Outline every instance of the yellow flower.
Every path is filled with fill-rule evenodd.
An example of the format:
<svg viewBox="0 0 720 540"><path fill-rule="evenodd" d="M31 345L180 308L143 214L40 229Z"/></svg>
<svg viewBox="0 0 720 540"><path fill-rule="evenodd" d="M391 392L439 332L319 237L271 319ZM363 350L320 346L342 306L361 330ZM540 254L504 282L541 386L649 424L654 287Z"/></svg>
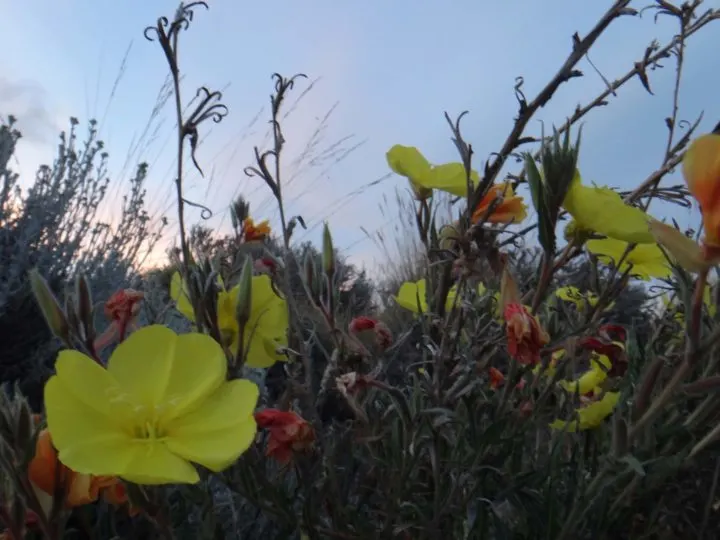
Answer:
<svg viewBox="0 0 720 540"><path fill-rule="evenodd" d="M567 391L574 394L585 395L601 384L607 377L607 372L612 368L612 364L610 360L607 356L593 353L591 360L591 367L575 380L571 381L566 380L557 382L561 387Z"/></svg>
<svg viewBox="0 0 720 540"><path fill-rule="evenodd" d="M422 313L427 313L429 309L427 301L426 281L424 278L414 282L404 282L401 286L397 294L394 298L397 303L402 307L417 314ZM445 311L450 311L454 303L457 292L457 288L453 285L448 293L445 306ZM482 283L477 284L477 292L480 296L485 293L486 289Z"/></svg>
<svg viewBox="0 0 720 540"><path fill-rule="evenodd" d="M414 313L427 313L429 309L427 300L426 281L424 278L415 282L406 282L402 284L395 299L400 306ZM457 291L456 287L453 286L448 293L446 301L445 308L448 312L452 308Z"/></svg>
<svg viewBox="0 0 720 540"><path fill-rule="evenodd" d="M556 290L556 296L561 299L575 304L578 310L582 310L585 309L586 304L593 308L598 302L599 298L597 294L591 291L580 292L578 288L573 286L565 286L567 287L562 287ZM613 301L606 309L610 309L614 304Z"/></svg>
<svg viewBox="0 0 720 540"><path fill-rule="evenodd" d="M214 471L220 471L231 465L251 444L257 432L253 413L259 394L258 387L252 382L240 379L227 382L227 362L221 347L209 336L197 333L178 335L165 326L153 325L134 332L113 351L106 369L84 354L74 350L61 351L55 366L56 373L46 384L44 394L48 428L62 464L79 473L100 476L118 476L130 482L141 484L196 483L200 478L191 461Z"/></svg>
<svg viewBox="0 0 720 540"><path fill-rule="evenodd" d="M442 190L457 196L467 197L467 189L466 172L462 163L451 163L435 166L430 164L417 148L399 145L395 145L386 154L388 164L394 172L408 179L418 199L424 199L430 196L433 189ZM476 171L471 171L471 180L473 185L477 185L480 177Z"/></svg>
<svg viewBox="0 0 720 540"><path fill-rule="evenodd" d="M589 187L583 185L579 171L577 171L563 203L564 208L572 215L576 222L576 226L584 229L588 229L612 238L630 243L642 244L656 242L649 230L648 221L650 216L638 208L625 204L619 194L607 187Z"/></svg>
<svg viewBox="0 0 720 540"><path fill-rule="evenodd" d="M558 419L549 424L552 429L574 432L580 430L584 430L593 429L601 425L606 418L611 415L618 402L620 396L620 392L606 392L600 399L596 399L603 391L596 387L593 400L587 401L575 411L576 415L575 419L568 421Z"/></svg>
<svg viewBox="0 0 720 540"><path fill-rule="evenodd" d="M276 361L285 361L287 357L277 352L278 348L287 345L287 333L289 324L287 302L275 293L270 277L266 275L252 276L252 287L250 315L244 330L243 344L247 351L246 365L255 368L264 368L272 366ZM223 289L219 292L217 300L217 320L225 345L230 347L232 354L237 350L239 339L239 327L236 317L236 313L239 284L228 291ZM182 279L176 271L171 282L171 298L175 300L178 311L192 321L195 317L186 288L182 288Z"/></svg>
<svg viewBox="0 0 720 540"><path fill-rule="evenodd" d="M634 247L625 258L620 268L623 273L632 264L631 274L647 281L651 278L668 278L672 273L670 266L660 248L655 244L641 244ZM600 240L591 240L586 243L587 249L605 263L619 261L628 246L626 242L609 238Z"/></svg>
<svg viewBox="0 0 720 540"><path fill-rule="evenodd" d="M542 375L551 378L555 375L558 362L561 360L565 353L565 350L561 349L552 353L551 359L546 369L542 371ZM537 375L541 373L542 366L543 365L539 364L533 368L532 372Z"/></svg>

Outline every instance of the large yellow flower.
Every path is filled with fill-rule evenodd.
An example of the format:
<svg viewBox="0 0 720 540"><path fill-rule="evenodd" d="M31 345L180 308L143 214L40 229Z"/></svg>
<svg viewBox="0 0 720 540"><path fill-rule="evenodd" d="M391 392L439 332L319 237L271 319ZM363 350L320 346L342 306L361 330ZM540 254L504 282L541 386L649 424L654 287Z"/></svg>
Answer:
<svg viewBox="0 0 720 540"><path fill-rule="evenodd" d="M593 399L585 400L581 407L575 410L575 419L568 421L557 419L550 424L551 429L562 430L572 432L597 428L607 417L611 415L619 400L620 392L607 392L603 394L601 389L595 388Z"/></svg>
<svg viewBox="0 0 720 540"><path fill-rule="evenodd" d="M99 476L117 476L139 484L194 483L200 480L192 461L214 471L221 471L233 463L251 444L257 432L253 414L259 395L258 387L254 383L240 379L227 382L227 362L221 347L211 337L198 333L178 335L165 326L152 325L133 332L113 353L106 369L87 356L75 350L62 350L55 365L56 373L46 384L44 393L48 427L61 462L78 473Z"/></svg>
<svg viewBox="0 0 720 540"><path fill-rule="evenodd" d="M438 189L462 197L467 197L467 184L465 167L460 163L451 163L435 166L431 165L425 157L421 154L417 148L399 145L395 145L386 154L388 164L395 173L407 177L418 199L424 199L431 195L432 189ZM471 180L473 185L477 185L480 177L476 171L471 171Z"/></svg>
<svg viewBox="0 0 720 540"><path fill-rule="evenodd" d="M655 239L649 230L648 223L649 216L641 210L626 204L618 193L607 187L591 187L583 185L579 171L577 171L564 200L563 205L576 221L576 227L593 231L615 239L631 243L654 243Z"/></svg>
<svg viewBox="0 0 720 540"><path fill-rule="evenodd" d="M593 353L591 360L591 367L576 379L571 381L567 380L559 381L558 384L567 391L571 393L577 393L580 395L585 395L601 384L607 377L608 371L612 368L612 364L610 360L607 356Z"/></svg>
<svg viewBox="0 0 720 540"><path fill-rule="evenodd" d="M647 281L651 278L666 278L672 274L672 270L660 248L655 244L639 244L632 249L621 264L620 271L624 272L632 264L631 274ZM628 247L628 243L610 238L599 240L591 240L586 243L588 251L595 254L602 261L607 263L611 262L615 263L620 260Z"/></svg>
<svg viewBox="0 0 720 540"><path fill-rule="evenodd" d="M252 277L252 287L250 316L244 330L244 346L247 350L246 366L263 369L271 366L277 361L284 361L288 357L277 352L278 348L287 345L287 335L289 320L286 300L278 296L273 289L270 277L266 275ZM225 342L235 354L239 340L239 328L236 313L239 284L228 291L222 288L217 299L217 315L219 328ZM176 301L177 309L190 320L196 319L188 296L187 289L182 287L182 280L178 272L173 275L171 286L171 298Z"/></svg>

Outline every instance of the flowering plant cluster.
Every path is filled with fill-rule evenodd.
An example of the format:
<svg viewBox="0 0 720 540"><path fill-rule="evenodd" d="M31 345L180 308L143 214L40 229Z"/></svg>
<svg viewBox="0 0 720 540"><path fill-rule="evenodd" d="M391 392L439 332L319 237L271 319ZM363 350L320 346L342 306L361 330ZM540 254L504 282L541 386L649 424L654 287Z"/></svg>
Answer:
<svg viewBox="0 0 720 540"><path fill-rule="evenodd" d="M700 538L717 524L719 405L717 294L713 274L720 252L720 126L701 136L690 131L676 142L672 117L667 155L660 170L629 194L589 182L581 175L580 136L571 140L572 119L549 137L522 139L529 118L575 73L576 58L531 102L517 86L520 111L514 132L482 172L473 168L473 148L464 140L459 120L450 124L459 160L435 165L415 146L393 145L385 155L389 170L407 180L421 252L413 277L396 281L383 305L347 302L349 285L328 224L324 224L319 251L295 249L293 233L305 220L287 215L283 193L283 102L299 79L276 75L272 106L272 149L259 151L245 173L264 183L278 205L280 224L257 218L242 199L232 206L233 235L203 240L185 231L183 168L188 147L194 165L199 126L228 114L220 93L202 88L187 118L178 106L178 244L163 275L161 310L155 309L147 281L134 288L121 287L95 304L92 279L80 267L62 303L44 276L34 269L27 277L38 307L61 348L43 385L42 408L32 407L18 385L0 392L0 538L291 538L295 539L582 538ZM177 102L182 103L176 43L202 2L193 2L145 32L159 41L169 65ZM648 207L653 198L698 202L704 233L699 241L651 214ZM686 38L720 16L718 9L699 15L700 2L678 6L659 0L656 9L680 22L682 39L668 47L681 56ZM617 1L585 39L576 35L573 55L588 50L611 21L636 14L627 1ZM522 171L499 180L505 161L527 142L539 142L536 153L521 153ZM669 53L652 46L634 73L648 86L646 69ZM663 191L659 181L677 165L686 185ZM678 498L693 511L694 520L669 520ZM518 241L535 234L537 249ZM642 298L631 307L626 299L639 291Z"/></svg>

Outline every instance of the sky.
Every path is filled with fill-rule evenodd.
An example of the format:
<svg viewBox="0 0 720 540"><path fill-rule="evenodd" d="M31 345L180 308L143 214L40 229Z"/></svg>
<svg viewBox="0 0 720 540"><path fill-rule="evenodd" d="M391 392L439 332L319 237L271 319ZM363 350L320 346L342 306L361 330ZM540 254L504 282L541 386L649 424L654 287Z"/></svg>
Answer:
<svg viewBox="0 0 720 540"><path fill-rule="evenodd" d="M230 113L220 124L203 123L197 156L206 177L187 167L186 197L210 207L214 217L203 222L198 211L190 208L187 219L224 232L229 226L228 204L240 193L250 201L252 215L278 223L277 209L263 181L245 176L244 168L253 162L253 146L267 147L271 74L307 74L290 96L284 126L287 145L282 170L289 215L301 214L310 229L297 231L297 240L320 241L322 220L328 220L337 246L353 262L373 270L382 261L381 249L366 233L393 235L397 213L379 210L392 205L397 192L409 197L406 180L390 174L384 154L394 143L418 147L432 163L458 160L444 116L469 111L462 130L475 149L477 170L504 143L518 109L513 93L516 77L523 76L526 96L531 99L558 69L570 51L574 31L584 35L611 4L609 0L582 3L575 0L483 2L472 0L405 0L356 2L331 0L257 2L210 0L210 11L198 10L189 31L181 34L180 59L184 102L190 101L199 85L222 91ZM94 117L109 155L112 186L104 212L110 220L137 162L150 163L147 184L149 207L154 217L166 216L174 228L177 222L173 187L174 117L169 105L150 118L168 71L160 46L143 38L143 30L162 16L172 17L178 3L173 0L34 0L30 2L0 0L0 116L16 115L23 134L14 163L26 187L39 164L52 162L59 133L75 115L83 127ZM675 66L671 58L649 75L654 95L649 95L636 78L620 89L607 105L584 118L580 167L585 181L629 190L662 164L667 135L664 119L671 112ZM677 30L675 21L646 12L642 17L625 17L608 30L589 54L594 68L584 59L579 66L587 76L568 82L528 126L528 134L539 135L542 120L548 130L605 89L605 81L625 75L653 39L665 44ZM704 111L700 132L710 131L718 121L720 20L688 40L680 100L680 118L691 121ZM649 211L659 217L673 217L686 226L697 226L699 212L653 204ZM664 180L664 186L683 182L678 170ZM165 255L158 249L149 260L159 264ZM706 8L720 8L720 0L705 0ZM650 2L631 4L639 9Z"/></svg>

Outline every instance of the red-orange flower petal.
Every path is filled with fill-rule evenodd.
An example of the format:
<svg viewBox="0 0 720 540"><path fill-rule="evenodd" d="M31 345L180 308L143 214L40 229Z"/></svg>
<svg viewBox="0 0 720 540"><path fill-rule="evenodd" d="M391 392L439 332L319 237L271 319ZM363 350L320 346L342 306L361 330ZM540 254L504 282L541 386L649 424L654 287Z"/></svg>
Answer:
<svg viewBox="0 0 720 540"><path fill-rule="evenodd" d="M504 314L508 344L508 351L515 360L524 365L536 365L540 360L540 349L549 342L549 337L536 318L530 314L525 306L517 303L510 303L505 307Z"/></svg>
<svg viewBox="0 0 720 540"><path fill-rule="evenodd" d="M497 199L501 199L490 215L486 217L486 222L493 223L518 223L525 219L527 215L526 208L522 197L515 195L513 191L510 183L499 184L493 185L480 202L474 209L471 219L474 224L480 221L486 214L489 208Z"/></svg>
<svg viewBox="0 0 720 540"><path fill-rule="evenodd" d="M268 220L265 220L256 224L252 218L248 217L243 221L243 237L245 242L254 242L261 241L268 237L272 231Z"/></svg>
<svg viewBox="0 0 720 540"><path fill-rule="evenodd" d="M686 183L690 192L699 203L702 214L705 233L705 244L711 247L720 247L720 134L712 133L697 138L690 145L683 159L682 168Z"/></svg>
<svg viewBox="0 0 720 540"><path fill-rule="evenodd" d="M282 411L274 409L266 409L255 414L255 418L259 428L269 430L269 438L266 450L266 455L275 459L282 464L288 463L291 459L294 452L308 449L315 440L315 433L310 424L304 419L292 411Z"/></svg>

